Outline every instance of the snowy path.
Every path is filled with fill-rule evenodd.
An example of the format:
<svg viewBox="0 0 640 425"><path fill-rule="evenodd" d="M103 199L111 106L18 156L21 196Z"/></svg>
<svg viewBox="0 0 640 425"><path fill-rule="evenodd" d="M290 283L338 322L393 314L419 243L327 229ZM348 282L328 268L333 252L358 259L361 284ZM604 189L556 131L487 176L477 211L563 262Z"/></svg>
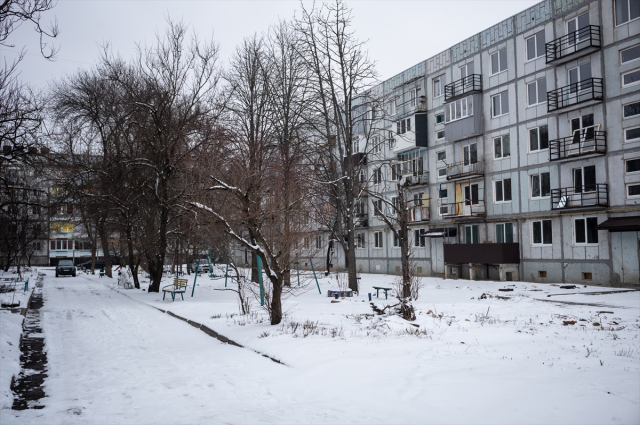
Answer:
<svg viewBox="0 0 640 425"><path fill-rule="evenodd" d="M104 285L79 276L78 278L45 279L45 304L41 312L49 358L49 378L45 383L47 398L42 400L46 407L42 410L19 412L3 410L1 423L99 423L248 423L333 422L349 420L340 409L327 410L297 402L293 391L280 388L278 381L279 374L290 380L292 371L248 350L225 345L187 324L111 290Z"/></svg>

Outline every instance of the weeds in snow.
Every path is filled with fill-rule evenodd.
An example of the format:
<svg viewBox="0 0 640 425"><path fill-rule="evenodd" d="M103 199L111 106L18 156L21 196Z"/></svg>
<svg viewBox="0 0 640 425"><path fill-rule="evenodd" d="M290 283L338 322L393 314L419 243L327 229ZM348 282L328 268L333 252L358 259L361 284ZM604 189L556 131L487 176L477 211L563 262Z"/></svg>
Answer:
<svg viewBox="0 0 640 425"><path fill-rule="evenodd" d="M614 352L616 356L623 357L635 357L634 354L635 351L631 348L624 348Z"/></svg>

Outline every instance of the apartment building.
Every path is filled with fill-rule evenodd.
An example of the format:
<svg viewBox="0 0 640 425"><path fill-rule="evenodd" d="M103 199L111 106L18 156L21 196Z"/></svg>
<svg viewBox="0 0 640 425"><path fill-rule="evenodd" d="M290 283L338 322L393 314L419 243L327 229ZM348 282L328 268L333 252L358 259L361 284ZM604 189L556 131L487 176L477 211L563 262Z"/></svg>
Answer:
<svg viewBox="0 0 640 425"><path fill-rule="evenodd" d="M411 232L412 258L420 275L454 278L639 286L640 199L640 0L546 0L471 37L382 83L387 117L383 131L366 142L366 172L363 178L391 200L399 182L413 197ZM364 272L396 273L400 271L400 249L382 220L374 214L376 200L363 197L357 209L357 268Z"/></svg>

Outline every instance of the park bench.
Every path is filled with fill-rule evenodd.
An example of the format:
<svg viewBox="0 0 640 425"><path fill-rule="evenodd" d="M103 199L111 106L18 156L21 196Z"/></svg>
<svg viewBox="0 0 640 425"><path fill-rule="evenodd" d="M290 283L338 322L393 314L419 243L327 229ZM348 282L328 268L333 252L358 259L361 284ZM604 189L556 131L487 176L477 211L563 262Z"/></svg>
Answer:
<svg viewBox="0 0 640 425"><path fill-rule="evenodd" d="M376 297L379 297L379 290L383 290L385 295L385 299L388 299L388 291L389 291L393 288L379 287L373 286L373 289L376 289Z"/></svg>
<svg viewBox="0 0 640 425"><path fill-rule="evenodd" d="M172 301L175 301L175 294L179 292L183 301L184 299L183 295L186 291L188 279L174 278L173 283L162 288L163 292L163 300L164 300L167 292L172 294Z"/></svg>

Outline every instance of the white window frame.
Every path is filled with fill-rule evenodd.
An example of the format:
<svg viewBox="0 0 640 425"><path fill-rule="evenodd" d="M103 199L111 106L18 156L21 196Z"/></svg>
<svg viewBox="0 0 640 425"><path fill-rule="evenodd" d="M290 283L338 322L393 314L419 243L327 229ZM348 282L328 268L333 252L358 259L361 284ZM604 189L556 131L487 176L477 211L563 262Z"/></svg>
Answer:
<svg viewBox="0 0 640 425"><path fill-rule="evenodd" d="M374 199L372 202L373 204L373 213L375 217L381 217L384 212L383 209L384 208L382 200L379 199L377 200ZM378 207L376 210L376 206Z"/></svg>
<svg viewBox="0 0 640 425"><path fill-rule="evenodd" d="M444 85L443 87L441 80L443 76L444 78L444 74L438 76L433 79L433 89L434 99L437 98L442 97L444 94ZM438 87L436 91L436 86Z"/></svg>
<svg viewBox="0 0 640 425"><path fill-rule="evenodd" d="M622 23L616 25L617 18L615 15L615 9L616 11L615 4L616 2L621 0L614 0L613 8L614 20L614 27L619 27L623 25L625 25L636 20L640 19L640 16L632 19L631 20L630 16L628 20ZM622 0L627 2L627 11L630 15L630 4L629 0Z"/></svg>
<svg viewBox="0 0 640 425"><path fill-rule="evenodd" d="M382 175L383 175L382 171L382 167L378 167L380 168L375 168L373 171L373 183L376 184L381 184L382 182Z"/></svg>
<svg viewBox="0 0 640 425"><path fill-rule="evenodd" d="M446 167L442 167L437 169L437 178L440 179L446 179L447 175L447 169ZM445 170L445 171L444 175L441 175L440 172L441 170Z"/></svg>
<svg viewBox="0 0 640 425"><path fill-rule="evenodd" d="M440 112L440 113L435 114L435 125L444 125L445 121L445 114L444 112ZM442 117L442 121L440 122L437 121L437 117L440 116Z"/></svg>
<svg viewBox="0 0 640 425"><path fill-rule="evenodd" d="M436 140L444 140L445 138L445 129L436 131ZM440 137L440 134L442 134L442 137Z"/></svg>
<svg viewBox="0 0 640 425"><path fill-rule="evenodd" d="M626 194L627 198L635 199L640 198L640 194L636 195L631 195L629 192L630 187L633 186L640 186L640 182L636 183L630 183L626 185Z"/></svg>
<svg viewBox="0 0 640 425"><path fill-rule="evenodd" d="M424 236L425 231L423 230L425 229L414 229L413 234L413 247L418 248L425 248L426 246L426 236ZM418 236L417 241L416 238L416 231ZM418 244L415 243L418 242Z"/></svg>
<svg viewBox="0 0 640 425"><path fill-rule="evenodd" d="M500 136L492 138L493 151L494 155L493 156L494 161L498 161L506 159L511 157L510 152L510 136L509 134L505 134ZM509 154L506 156L504 156L504 138L507 137L509 145ZM495 143L497 139L500 139L500 157L496 157L496 147Z"/></svg>
<svg viewBox="0 0 640 425"><path fill-rule="evenodd" d="M450 215L449 209L450 207L449 205L445 205L443 206L438 206L438 212L439 216L446 216ZM447 212L445 213L443 213L443 209L446 209Z"/></svg>
<svg viewBox="0 0 640 425"><path fill-rule="evenodd" d="M538 105L547 103L546 94L546 90L544 91L545 97L545 99L541 101L539 98L540 98L539 94L539 82L544 79L545 81L545 86L546 84L546 76L526 84L527 107L533 107L538 106ZM529 94L529 87L534 84L535 84L536 88L535 87L536 99L536 103L531 103L531 100Z"/></svg>
<svg viewBox="0 0 640 425"><path fill-rule="evenodd" d="M505 222L501 223L496 223L496 243L514 243L512 242L506 242L506 228L507 225L511 225L512 233L513 240L515 241L515 230L512 222ZM498 241L498 233L497 228L502 225L503 231L502 229L502 234L505 239L505 241L503 242Z"/></svg>
<svg viewBox="0 0 640 425"><path fill-rule="evenodd" d="M383 236L383 232L381 231L377 231L379 232L374 232L374 249L383 249L384 247Z"/></svg>
<svg viewBox="0 0 640 425"><path fill-rule="evenodd" d="M531 245L534 246L553 246L553 221L551 220L533 220L530 227L531 231ZM543 222L546 221L550 221L551 223L551 239L552 239L551 243L544 243L544 229ZM534 240L534 223L538 223L539 222L540 223L541 231L541 242L539 243L535 243Z"/></svg>
<svg viewBox="0 0 640 425"><path fill-rule="evenodd" d="M627 171L627 163L630 161L640 161L640 157L636 158L632 158L623 160L625 164L624 171L626 175L632 175L640 173L640 170L636 171Z"/></svg>
<svg viewBox="0 0 640 425"><path fill-rule="evenodd" d="M409 93L410 99L410 103L411 107L416 107L418 103L419 93L421 89L422 88L416 87L412 89L410 89Z"/></svg>
<svg viewBox="0 0 640 425"><path fill-rule="evenodd" d="M497 118L509 114L509 111L505 112L503 112L504 108L502 106L502 95L503 93L507 93L507 106L508 104L509 98L508 94L508 90L504 90L504 91L490 97L491 103L491 110L492 118ZM495 115L494 101L494 97L500 99L500 113L499 115Z"/></svg>
<svg viewBox="0 0 640 425"><path fill-rule="evenodd" d="M529 37L525 38L525 63L528 62L534 61L541 57L545 57L546 48L543 44L542 48L542 54L539 55L537 54L539 49L538 44L538 38L537 38L539 34L543 34L546 32L543 30L537 33L532 35ZM528 56L529 49L528 48L528 40L534 39L534 46L535 52L533 58L529 59ZM545 35L545 42L546 40L546 33Z"/></svg>
<svg viewBox="0 0 640 425"><path fill-rule="evenodd" d="M528 128L527 131L528 145L529 153L538 153L542 151L547 151L549 148L549 133L548 124L544 124L536 127ZM540 128L546 126L547 128L547 147L545 148L541 148L541 145ZM531 132L532 130L536 130L538 139L538 149L536 150L531 150Z"/></svg>
<svg viewBox="0 0 640 425"><path fill-rule="evenodd" d="M507 200L505 198L504 181L507 180L513 180L510 178L505 178L501 179L493 180L494 184L493 182L494 197L493 195L494 204L498 204L511 203L513 199L513 185L511 188L511 199ZM497 189L498 183L502 188L502 195L503 199L499 201L498 199L497 201Z"/></svg>
<svg viewBox="0 0 640 425"><path fill-rule="evenodd" d="M546 199L550 198L551 194L551 189L550 172L538 172L540 173L529 174L529 196L531 200L537 200ZM543 195L542 180L542 174L549 174L549 195ZM533 180L534 175L538 177L539 190L540 196L534 196L533 194L534 184Z"/></svg>
<svg viewBox="0 0 640 425"><path fill-rule="evenodd" d="M389 116L394 116L396 113L396 98L393 98L389 100L388 105Z"/></svg>
<svg viewBox="0 0 640 425"><path fill-rule="evenodd" d="M461 99L456 100L446 104L445 107L445 123L448 123L467 118L473 116L473 100L472 96L468 96ZM458 109L459 104L461 113L459 118L455 117ZM447 121L447 111L449 111L449 121Z"/></svg>
<svg viewBox="0 0 640 425"><path fill-rule="evenodd" d="M619 52L620 66L625 65L640 60L640 54L637 58L629 60L625 62L623 62L622 57L622 53L625 51L635 48L640 48L640 44L638 44L622 49L620 49Z"/></svg>
<svg viewBox="0 0 640 425"><path fill-rule="evenodd" d="M640 105L640 100L637 101L635 101L627 103L623 105L622 106L622 112L623 120L637 117L640 117L640 112L637 114L626 116L625 117L624 108L629 105L638 104Z"/></svg>
<svg viewBox="0 0 640 425"><path fill-rule="evenodd" d="M598 234L598 242L588 242L587 221L588 218L598 218L595 216L585 216L581 217L577 217L573 218L573 242L574 246L598 246L600 238ZM576 230L577 228L576 221L578 220L584 220L585 242L577 242L577 234Z"/></svg>
<svg viewBox="0 0 640 425"><path fill-rule="evenodd" d="M638 68L622 73L621 74L621 86L622 88L633 87L639 85L640 85L640 80L627 84L624 83L624 76L625 76L632 73L640 73L640 68Z"/></svg>
<svg viewBox="0 0 640 425"><path fill-rule="evenodd" d="M480 226L476 224L472 224L468 225L464 225L464 244L479 244L480 242ZM473 229L475 226L477 229L477 240L474 241L473 235L474 233L472 229L471 231L471 242L467 242L466 237L467 234L466 229L469 228Z"/></svg>
<svg viewBox="0 0 640 425"><path fill-rule="evenodd" d="M627 139L627 131L640 128L640 126L631 126L633 127L624 128L623 131L623 139L625 143L632 143L640 141L640 137L633 139Z"/></svg>
<svg viewBox="0 0 640 425"><path fill-rule="evenodd" d="M446 150L441 150L443 151L437 151L436 154L436 161L438 162L447 160L446 159ZM442 159L438 159L438 155L440 154L442 153L444 154L444 158Z"/></svg>
<svg viewBox="0 0 640 425"><path fill-rule="evenodd" d="M505 56L507 56L506 46L505 48L500 49L494 53L490 54L490 59L489 64L491 75L490 73L491 76L500 74L501 73L508 71L508 58L506 59L507 63L504 69L501 69L503 64L501 63L500 56L500 52L504 50L505 52ZM493 62L493 56L497 54L498 67L498 71L494 73L492 68Z"/></svg>
<svg viewBox="0 0 640 425"><path fill-rule="evenodd" d="M371 144L372 144L371 148L371 152L372 154L376 154L380 152L382 148L382 144L380 141L380 137L377 135L371 137Z"/></svg>
<svg viewBox="0 0 640 425"><path fill-rule="evenodd" d="M364 249L365 247L365 233L361 232L356 234L356 249Z"/></svg>

